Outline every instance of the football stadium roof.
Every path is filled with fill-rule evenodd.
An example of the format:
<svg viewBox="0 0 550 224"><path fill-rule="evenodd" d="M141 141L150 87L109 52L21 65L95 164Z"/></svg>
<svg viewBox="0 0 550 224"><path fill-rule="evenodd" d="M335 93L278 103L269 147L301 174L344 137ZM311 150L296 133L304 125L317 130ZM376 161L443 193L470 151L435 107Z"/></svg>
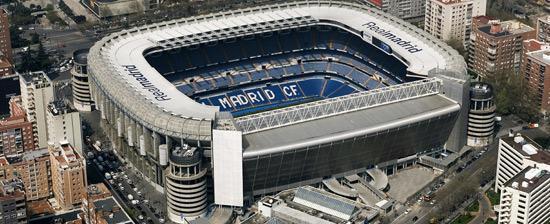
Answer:
<svg viewBox="0 0 550 224"><path fill-rule="evenodd" d="M109 99L123 108L132 116L146 124L151 124L151 128L172 136L181 133L189 138L199 135L201 139L210 135L211 122L219 108L198 103L181 92L145 60L144 52L167 49L238 36L317 24L325 24L342 28L362 36L365 41L372 42L375 38L385 43L378 47L393 54L398 58L408 64L408 73L416 76L427 77L434 69L444 69L458 75L465 74L464 60L453 50L442 42L410 24L372 8L354 3L326 1L301 1L236 10L170 21L131 29L112 34L102 39L90 50L89 59L92 76L97 86L109 95ZM249 151L254 151L254 143Z"/></svg>

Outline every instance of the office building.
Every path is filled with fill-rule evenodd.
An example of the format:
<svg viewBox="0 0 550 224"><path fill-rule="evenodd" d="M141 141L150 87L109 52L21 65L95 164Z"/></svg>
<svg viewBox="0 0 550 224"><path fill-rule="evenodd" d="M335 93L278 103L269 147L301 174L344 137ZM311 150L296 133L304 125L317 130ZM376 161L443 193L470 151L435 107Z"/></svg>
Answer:
<svg viewBox="0 0 550 224"><path fill-rule="evenodd" d="M47 129L46 116L47 118L47 105L54 100L54 90L50 78L44 72L40 71L38 72L33 72L22 74L21 73L19 78L21 93L22 104L27 114L27 117L33 125L33 132L37 138L39 148L44 148L48 146Z"/></svg>
<svg viewBox="0 0 550 224"><path fill-rule="evenodd" d="M483 147L491 144L493 140L496 106L494 102L494 96L492 86L486 83L479 83L472 83L470 90L470 110L468 116L468 138L467 145L474 147Z"/></svg>
<svg viewBox="0 0 550 224"><path fill-rule="evenodd" d="M11 97L9 102L10 116L1 120L0 121L0 154L8 156L19 154L28 151L34 150L37 146L33 132L32 123L27 120L25 111L23 109L21 103L21 99L19 96Z"/></svg>
<svg viewBox="0 0 550 224"><path fill-rule="evenodd" d="M483 77L501 72L519 71L520 67L522 51L522 44L523 40L532 39L536 36L535 29L529 26L514 20L501 22L497 20L480 20L473 31L471 38L468 62L469 69L474 72ZM480 23L487 22L484 24Z"/></svg>
<svg viewBox="0 0 550 224"><path fill-rule="evenodd" d="M418 22L423 20L425 12L425 8L426 0L365 0L366 3L385 12L407 21L412 22Z"/></svg>
<svg viewBox="0 0 550 224"><path fill-rule="evenodd" d="M539 167L528 166L515 176L505 183L501 191L500 203L498 211L498 224L513 224L517 223L536 224L544 224L550 221L550 192L550 171Z"/></svg>
<svg viewBox="0 0 550 224"><path fill-rule="evenodd" d="M47 109L47 127L48 141L55 144L61 141L68 141L82 156L83 142L82 129L82 125L81 118L79 112L72 108L70 106L67 102L63 101L55 101L48 104Z"/></svg>
<svg viewBox="0 0 550 224"><path fill-rule="evenodd" d="M27 219L26 205L25 194L22 188L22 183L17 181L0 181L0 224L26 224L28 220Z"/></svg>
<svg viewBox="0 0 550 224"><path fill-rule="evenodd" d="M59 145L50 145L49 148L52 178L53 191L55 199L60 207L64 210L69 210L77 207L81 205L82 199L86 197L86 188L87 184L86 173L86 164L84 159L67 141L59 142Z"/></svg>
<svg viewBox="0 0 550 224"><path fill-rule="evenodd" d="M14 157L0 157L0 180L21 180L23 184L26 195L26 200L31 201L45 199L53 196L52 189L51 169L50 165L48 149L44 147L44 149L23 153L25 154Z"/></svg>
<svg viewBox="0 0 550 224"><path fill-rule="evenodd" d="M464 44L467 44L470 37L472 20L473 17L485 15L487 0L426 0L424 26L424 30L438 38L446 41L453 40L457 40Z"/></svg>
<svg viewBox="0 0 550 224"><path fill-rule="evenodd" d="M9 16L7 10L3 8L0 8L0 58L6 58L9 63L13 63L13 57L12 52L10 35L9 26Z"/></svg>
<svg viewBox="0 0 550 224"><path fill-rule="evenodd" d="M72 86L73 100L73 104L76 109L80 111L92 111L93 102L91 99L89 83L88 76L87 63L87 59L88 49L81 49L73 52L74 64L73 69L71 69L72 78L71 82Z"/></svg>
<svg viewBox="0 0 550 224"><path fill-rule="evenodd" d="M536 28L537 36L537 40L543 42L550 43L550 15L544 15L546 16L539 17L537 20Z"/></svg>
<svg viewBox="0 0 550 224"><path fill-rule="evenodd" d="M550 109L550 45L534 39L523 41L523 57L521 65L521 70L520 74L524 76L531 94L530 98L533 100L533 103L541 113L546 114Z"/></svg>

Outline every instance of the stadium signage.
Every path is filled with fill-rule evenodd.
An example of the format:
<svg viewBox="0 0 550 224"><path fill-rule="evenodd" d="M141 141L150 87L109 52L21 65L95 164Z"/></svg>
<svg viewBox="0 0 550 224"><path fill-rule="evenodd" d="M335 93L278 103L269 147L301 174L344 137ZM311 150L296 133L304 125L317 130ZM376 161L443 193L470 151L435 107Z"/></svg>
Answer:
<svg viewBox="0 0 550 224"><path fill-rule="evenodd" d="M415 53L419 52L423 50L422 48L418 48L418 46L416 45L411 44L411 41L407 41L399 37L393 33L389 30L386 30L381 28L374 22L370 22L363 24L363 26L377 33L405 49L411 53Z"/></svg>
<svg viewBox="0 0 550 224"><path fill-rule="evenodd" d="M236 108L247 107L255 105L259 105L268 103L272 101L279 101L286 98L290 98L301 97L302 94L297 84L293 84L283 84L278 88L266 89L268 88L260 89L253 89L242 92L236 94L228 93L227 96L223 95L223 97L213 97L217 99L212 99L215 105L221 106L222 110L226 110Z"/></svg>
<svg viewBox="0 0 550 224"><path fill-rule="evenodd" d="M142 88L152 93L152 94L157 101L164 101L171 100L171 98L161 90L158 88L152 83L139 71L135 65L122 65L125 69L126 72L127 70L128 75L134 77L137 82L142 86Z"/></svg>

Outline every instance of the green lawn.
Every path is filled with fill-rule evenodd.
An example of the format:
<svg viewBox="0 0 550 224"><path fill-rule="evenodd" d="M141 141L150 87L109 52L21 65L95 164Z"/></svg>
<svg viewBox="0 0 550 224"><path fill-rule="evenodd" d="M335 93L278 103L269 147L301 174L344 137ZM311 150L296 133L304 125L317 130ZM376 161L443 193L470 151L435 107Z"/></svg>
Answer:
<svg viewBox="0 0 550 224"><path fill-rule="evenodd" d="M479 203L477 200L473 202L466 208L466 211L472 212L476 212L479 211Z"/></svg>
<svg viewBox="0 0 550 224"><path fill-rule="evenodd" d="M489 218L490 219L486 219L488 220L483 224L497 224L497 221Z"/></svg>
<svg viewBox="0 0 550 224"><path fill-rule="evenodd" d="M490 190L489 190L485 192L490 201L492 206L500 204L500 194Z"/></svg>
<svg viewBox="0 0 550 224"><path fill-rule="evenodd" d="M465 224L469 223L473 218L474 220L474 216L473 216L469 214L463 214L459 216L450 223L453 224Z"/></svg>

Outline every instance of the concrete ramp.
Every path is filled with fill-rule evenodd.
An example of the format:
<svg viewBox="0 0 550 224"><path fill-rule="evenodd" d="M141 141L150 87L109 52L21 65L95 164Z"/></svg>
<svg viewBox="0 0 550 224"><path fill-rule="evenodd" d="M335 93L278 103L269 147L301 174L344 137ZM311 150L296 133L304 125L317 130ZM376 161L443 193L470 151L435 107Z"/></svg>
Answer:
<svg viewBox="0 0 550 224"><path fill-rule="evenodd" d="M358 194L356 190L349 187L341 184L334 178L329 178L331 179L326 179L322 181L325 186L331 191L341 196L353 198L357 198Z"/></svg>
<svg viewBox="0 0 550 224"><path fill-rule="evenodd" d="M386 189L387 189L389 183L388 176L381 170L377 168L372 168L374 169L369 169L366 171L368 175L372 178L372 181L368 183L377 189L383 191Z"/></svg>

